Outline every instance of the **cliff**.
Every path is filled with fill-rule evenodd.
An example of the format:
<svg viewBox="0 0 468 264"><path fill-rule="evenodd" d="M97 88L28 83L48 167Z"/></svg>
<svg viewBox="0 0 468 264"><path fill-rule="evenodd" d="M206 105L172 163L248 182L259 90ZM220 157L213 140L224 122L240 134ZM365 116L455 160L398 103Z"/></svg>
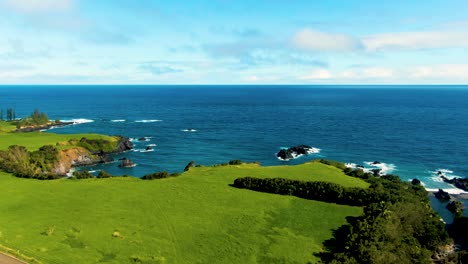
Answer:
<svg viewBox="0 0 468 264"><path fill-rule="evenodd" d="M62 176L69 172L73 167L88 166L95 165L95 164L112 162L113 158L109 155L127 151L132 149L133 145L128 138L124 137L119 137L119 140L115 144L112 150L105 149L107 150L102 149L96 150L96 148L86 148L82 146L75 146L71 148L64 150L60 151L58 161L54 166L53 173L57 174ZM86 139L86 143L93 142ZM80 141L83 142L83 139ZM88 144L85 146L89 146Z"/></svg>

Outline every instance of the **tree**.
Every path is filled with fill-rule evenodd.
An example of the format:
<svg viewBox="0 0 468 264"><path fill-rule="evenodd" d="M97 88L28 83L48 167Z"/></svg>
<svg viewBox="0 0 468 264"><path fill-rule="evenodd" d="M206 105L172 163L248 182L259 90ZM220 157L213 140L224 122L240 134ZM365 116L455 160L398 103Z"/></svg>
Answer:
<svg viewBox="0 0 468 264"><path fill-rule="evenodd" d="M6 117L7 115L7 120L10 121L12 120L12 108L8 108L7 110Z"/></svg>
<svg viewBox="0 0 468 264"><path fill-rule="evenodd" d="M4 114L2 109L0 109L0 120L3 121L4 119Z"/></svg>

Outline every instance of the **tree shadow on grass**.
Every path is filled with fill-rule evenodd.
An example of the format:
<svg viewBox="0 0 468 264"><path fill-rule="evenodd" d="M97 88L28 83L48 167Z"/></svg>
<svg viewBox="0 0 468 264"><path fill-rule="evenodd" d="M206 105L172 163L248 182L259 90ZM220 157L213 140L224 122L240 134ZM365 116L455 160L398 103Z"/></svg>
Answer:
<svg viewBox="0 0 468 264"><path fill-rule="evenodd" d="M323 248L324 248L323 252L317 253L313 253L314 256L320 258L323 263L330 263L334 258L334 254L344 252L346 251L346 246L345 241L346 243L348 237L351 232L351 227L350 223L357 221L360 217L347 216L346 219L347 223L332 231L333 237L323 242Z"/></svg>

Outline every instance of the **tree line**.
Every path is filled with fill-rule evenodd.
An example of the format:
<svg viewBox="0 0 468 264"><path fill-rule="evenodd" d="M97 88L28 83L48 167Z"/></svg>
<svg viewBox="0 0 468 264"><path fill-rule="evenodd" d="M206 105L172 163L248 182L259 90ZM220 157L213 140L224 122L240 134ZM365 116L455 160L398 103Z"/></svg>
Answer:
<svg viewBox="0 0 468 264"><path fill-rule="evenodd" d="M11 108L7 108L6 113L6 117L4 117L4 113L3 109L0 109L0 120L3 121L12 121L16 119L16 113L15 109Z"/></svg>

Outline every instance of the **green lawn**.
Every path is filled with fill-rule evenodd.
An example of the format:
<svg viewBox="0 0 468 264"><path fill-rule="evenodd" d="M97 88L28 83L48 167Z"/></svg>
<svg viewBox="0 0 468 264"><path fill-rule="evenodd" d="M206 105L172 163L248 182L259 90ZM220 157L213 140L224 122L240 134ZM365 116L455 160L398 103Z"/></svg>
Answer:
<svg viewBox="0 0 468 264"><path fill-rule="evenodd" d="M332 230L345 223L345 216L362 214L362 208L305 200L294 197L269 194L234 188L229 186L237 176L277 177L338 182L346 186L367 186L364 182L344 175L334 168L320 163L310 163L296 166L262 167L250 165L193 168L179 177L160 180L146 181L133 178L40 181L16 178L0 172L0 244L17 249L23 254L33 257L45 263L273 263L302 263L318 261L312 254L320 251L324 240L332 237Z"/></svg>
<svg viewBox="0 0 468 264"><path fill-rule="evenodd" d="M4 130L0 130L0 150L6 149L12 145L19 145L27 147L28 150L32 151L36 150L45 145L56 145L56 143L62 143L58 147L59 149L63 149L71 147L70 145L67 145L70 139L75 139L79 140L83 137L90 139L105 139L111 141L116 141L116 138L110 136L95 134L56 134L44 132L17 133L11 132L5 132Z"/></svg>

